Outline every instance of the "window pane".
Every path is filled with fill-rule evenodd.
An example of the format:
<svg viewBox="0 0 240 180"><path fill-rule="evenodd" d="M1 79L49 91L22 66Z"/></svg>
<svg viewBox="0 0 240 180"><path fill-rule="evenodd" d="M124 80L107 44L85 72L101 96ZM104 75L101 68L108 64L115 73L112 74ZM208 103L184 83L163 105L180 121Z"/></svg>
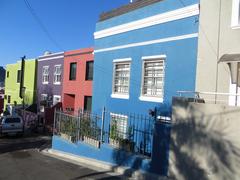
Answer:
<svg viewBox="0 0 240 180"><path fill-rule="evenodd" d="M86 78L84 79L89 80L93 80L93 61L90 61L86 63Z"/></svg>
<svg viewBox="0 0 240 180"><path fill-rule="evenodd" d="M18 70L17 73L17 83L20 83L21 81L21 70Z"/></svg>
<svg viewBox="0 0 240 180"><path fill-rule="evenodd" d="M130 63L116 63L115 66L114 82L114 86L113 89L114 93L123 94L128 94L129 88L130 69Z"/></svg>
<svg viewBox="0 0 240 180"><path fill-rule="evenodd" d="M89 111L89 113L92 109L91 110L92 104L92 97L90 96L84 96L84 109L85 111Z"/></svg>
<svg viewBox="0 0 240 180"><path fill-rule="evenodd" d="M6 118L5 123L20 123L21 121L21 119L19 118Z"/></svg>
<svg viewBox="0 0 240 180"><path fill-rule="evenodd" d="M70 75L69 80L76 80L76 67L77 63L71 63L70 66Z"/></svg>
<svg viewBox="0 0 240 180"><path fill-rule="evenodd" d="M159 97L163 97L163 91L164 73L164 60L158 60L150 61L148 60L144 62L144 69L143 82L142 93L144 96Z"/></svg>
<svg viewBox="0 0 240 180"><path fill-rule="evenodd" d="M59 65L55 66L54 73L54 83L60 83L61 81L61 67L62 66Z"/></svg>
<svg viewBox="0 0 240 180"><path fill-rule="evenodd" d="M128 118L125 116L116 114L112 114L111 117L111 124L110 137L117 140L120 139L127 139L128 136L127 125Z"/></svg>
<svg viewBox="0 0 240 180"><path fill-rule="evenodd" d="M43 83L48 83L49 79L49 67L48 66L44 66L43 69L42 79Z"/></svg>
<svg viewBox="0 0 240 180"><path fill-rule="evenodd" d="M11 96L8 96L8 102L10 105L11 101Z"/></svg>

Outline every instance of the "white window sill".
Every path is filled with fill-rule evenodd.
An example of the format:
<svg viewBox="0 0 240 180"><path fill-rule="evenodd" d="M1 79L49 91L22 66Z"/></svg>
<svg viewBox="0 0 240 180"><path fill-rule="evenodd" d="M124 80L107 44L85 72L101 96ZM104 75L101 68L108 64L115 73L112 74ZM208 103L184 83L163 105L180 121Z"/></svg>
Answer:
<svg viewBox="0 0 240 180"><path fill-rule="evenodd" d="M163 102L163 98L152 97L142 96L141 96L138 98L142 101L154 102L158 102L162 103Z"/></svg>
<svg viewBox="0 0 240 180"><path fill-rule="evenodd" d="M240 25L235 25L230 27L233 29L240 29Z"/></svg>
<svg viewBox="0 0 240 180"><path fill-rule="evenodd" d="M52 84L56 85L61 85L61 83L59 82L57 82Z"/></svg>
<svg viewBox="0 0 240 180"><path fill-rule="evenodd" d="M42 82L42 84L49 84L49 82Z"/></svg>
<svg viewBox="0 0 240 180"><path fill-rule="evenodd" d="M114 98L125 99L129 99L129 95L119 94L111 94L111 97Z"/></svg>

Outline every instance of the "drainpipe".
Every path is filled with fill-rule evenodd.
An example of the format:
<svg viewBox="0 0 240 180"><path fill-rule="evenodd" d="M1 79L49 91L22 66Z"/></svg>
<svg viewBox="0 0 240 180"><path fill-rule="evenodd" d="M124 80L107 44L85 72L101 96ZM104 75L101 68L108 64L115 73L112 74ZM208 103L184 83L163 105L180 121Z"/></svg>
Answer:
<svg viewBox="0 0 240 180"><path fill-rule="evenodd" d="M222 0L220 0L219 9L219 14L218 25L219 23L218 28L218 37L217 52L217 63L216 74L216 78L215 93L219 92L218 91L218 74L219 66L218 68L219 63L218 65L220 50L220 41L221 25L221 14ZM217 102L217 94L215 94L215 105Z"/></svg>
<svg viewBox="0 0 240 180"><path fill-rule="evenodd" d="M236 91L235 102L235 106L239 105L238 104L238 89L239 83L238 85L239 79L239 70L240 66L238 65L240 64L238 61L237 66L237 76L236 87Z"/></svg>
<svg viewBox="0 0 240 180"><path fill-rule="evenodd" d="M23 114L23 118L24 124L25 126L25 93L24 80L24 76L25 64L25 60L26 56L24 56L20 59L22 59L21 62L21 76L20 85L19 96L22 100L23 98L22 102Z"/></svg>
<svg viewBox="0 0 240 180"><path fill-rule="evenodd" d="M20 83L19 96L22 100L24 95L22 90L24 86L24 77L25 63L25 58L27 57L23 56L21 59L21 76Z"/></svg>

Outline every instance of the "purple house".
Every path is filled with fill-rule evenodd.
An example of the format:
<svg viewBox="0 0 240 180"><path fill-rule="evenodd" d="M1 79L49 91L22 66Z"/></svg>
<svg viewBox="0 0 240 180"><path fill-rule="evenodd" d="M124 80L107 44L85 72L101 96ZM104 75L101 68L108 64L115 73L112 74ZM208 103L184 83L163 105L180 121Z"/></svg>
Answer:
<svg viewBox="0 0 240 180"><path fill-rule="evenodd" d="M37 99L38 109L40 113L39 114L42 119L45 119L45 123L48 117L48 112L53 110L51 109L62 100L61 94L62 92L62 84L63 72L64 56L64 52L54 53L46 52L43 56L39 56L38 61L38 67L37 88ZM51 117L49 121L53 121L51 119ZM54 113L49 113L49 114L53 114Z"/></svg>

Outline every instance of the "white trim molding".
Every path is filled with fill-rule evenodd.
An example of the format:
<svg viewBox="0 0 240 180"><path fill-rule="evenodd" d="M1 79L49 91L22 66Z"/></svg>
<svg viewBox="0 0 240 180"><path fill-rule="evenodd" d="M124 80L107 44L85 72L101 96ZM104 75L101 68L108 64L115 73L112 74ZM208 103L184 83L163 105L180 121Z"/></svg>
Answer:
<svg viewBox="0 0 240 180"><path fill-rule="evenodd" d="M144 60L148 60L161 59L166 59L167 56L165 55L155 55L153 56L143 56L142 59Z"/></svg>
<svg viewBox="0 0 240 180"><path fill-rule="evenodd" d="M112 27L107 29L101 30L94 33L94 38L97 39L98 39L114 35L130 31L148 27L168 22L185 18L197 15L199 14L199 4L195 4L186 7L175 10L149 17L139 20Z"/></svg>
<svg viewBox="0 0 240 180"><path fill-rule="evenodd" d="M52 60L57 59L64 58L64 56L62 54L61 56L49 57L43 58L39 58L38 61Z"/></svg>
<svg viewBox="0 0 240 180"><path fill-rule="evenodd" d="M126 94L111 94L111 98L125 99L129 99L129 95L128 94L124 95Z"/></svg>
<svg viewBox="0 0 240 180"><path fill-rule="evenodd" d="M132 59L130 58L125 58L121 59L115 59L114 58L113 63L124 62L131 62Z"/></svg>
<svg viewBox="0 0 240 180"><path fill-rule="evenodd" d="M143 101L154 102L158 102L162 103L163 102L163 98L151 97L144 96L140 96L139 99L139 100Z"/></svg>
<svg viewBox="0 0 240 180"><path fill-rule="evenodd" d="M144 46L148 45L161 43L174 41L186 39L194 38L198 37L198 33L192 33L194 34L179 35L181 36L170 37L159 39L148 41L141 42L137 43L128 44L124 45L116 46L108 48L98 49L93 52L96 53L97 53L110 51L122 49L134 47Z"/></svg>

